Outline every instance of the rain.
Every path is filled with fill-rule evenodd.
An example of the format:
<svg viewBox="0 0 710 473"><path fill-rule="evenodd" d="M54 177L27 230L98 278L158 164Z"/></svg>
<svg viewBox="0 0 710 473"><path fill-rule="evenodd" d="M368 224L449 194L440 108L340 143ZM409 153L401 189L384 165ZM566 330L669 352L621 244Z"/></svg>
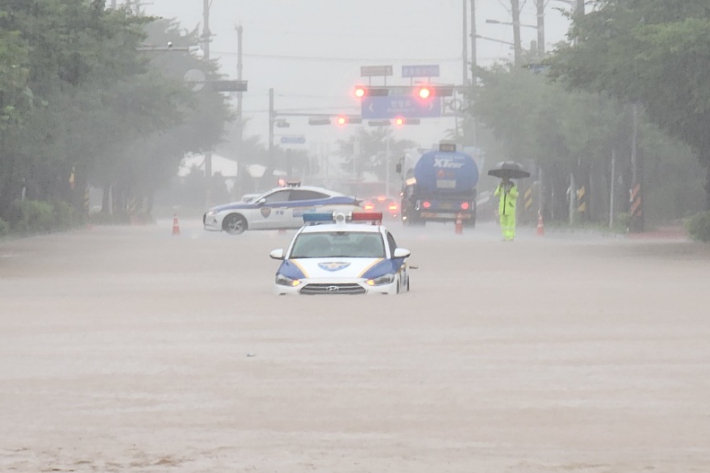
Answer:
<svg viewBox="0 0 710 473"><path fill-rule="evenodd" d="M0 0L0 439L0 471L149 472L271 471L276 472L570 472L707 471L710 454L710 332L708 286L710 278L710 155L707 71L710 19L704 0L643 2L554 0L357 0L290 2L278 0Z"/></svg>

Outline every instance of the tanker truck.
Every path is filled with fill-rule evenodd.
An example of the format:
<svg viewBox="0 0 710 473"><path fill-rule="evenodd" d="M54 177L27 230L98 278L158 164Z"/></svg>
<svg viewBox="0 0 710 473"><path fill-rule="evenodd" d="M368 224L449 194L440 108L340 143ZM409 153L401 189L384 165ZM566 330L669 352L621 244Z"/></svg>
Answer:
<svg viewBox="0 0 710 473"><path fill-rule="evenodd" d="M476 188L479 178L478 166L472 156L456 150L456 144L441 143L438 150L424 152L418 159L406 159L397 167L403 179L401 207L401 217L404 225L425 225L427 221L444 222L450 221L454 222L460 217L464 225L474 228L476 220Z"/></svg>

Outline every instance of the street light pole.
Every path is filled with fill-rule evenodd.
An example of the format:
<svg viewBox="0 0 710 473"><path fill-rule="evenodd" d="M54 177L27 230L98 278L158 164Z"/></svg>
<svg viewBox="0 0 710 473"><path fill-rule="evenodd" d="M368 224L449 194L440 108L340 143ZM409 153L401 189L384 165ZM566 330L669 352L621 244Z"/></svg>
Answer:
<svg viewBox="0 0 710 473"><path fill-rule="evenodd" d="M515 66L520 66L522 51L521 41L520 22L520 5L519 0L511 0L512 18L513 27L514 47L514 62Z"/></svg>

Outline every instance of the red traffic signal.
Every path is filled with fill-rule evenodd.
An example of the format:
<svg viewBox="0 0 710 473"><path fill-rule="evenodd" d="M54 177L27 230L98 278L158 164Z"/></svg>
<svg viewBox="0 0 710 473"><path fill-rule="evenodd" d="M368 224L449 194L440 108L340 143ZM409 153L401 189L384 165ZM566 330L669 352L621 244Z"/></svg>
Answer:
<svg viewBox="0 0 710 473"><path fill-rule="evenodd" d="M413 118L397 117L394 119L394 123L396 127L400 127L404 125L419 125L421 122L419 118Z"/></svg>
<svg viewBox="0 0 710 473"><path fill-rule="evenodd" d="M428 86L421 86L416 89L416 93L417 97L424 100L429 99L432 95L432 89Z"/></svg>
<svg viewBox="0 0 710 473"><path fill-rule="evenodd" d="M354 90L354 94L356 98L361 99L370 96L385 96L389 95L389 88L385 86L356 86Z"/></svg>

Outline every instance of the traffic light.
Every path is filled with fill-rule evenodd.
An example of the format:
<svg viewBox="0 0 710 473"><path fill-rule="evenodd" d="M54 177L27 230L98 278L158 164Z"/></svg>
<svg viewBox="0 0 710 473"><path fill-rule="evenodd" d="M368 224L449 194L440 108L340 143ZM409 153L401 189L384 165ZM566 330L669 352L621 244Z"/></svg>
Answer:
<svg viewBox="0 0 710 473"><path fill-rule="evenodd" d="M371 96L385 96L389 95L389 88L385 86L356 86L354 90L354 94L356 98L360 99Z"/></svg>
<svg viewBox="0 0 710 473"><path fill-rule="evenodd" d="M394 123L396 127L401 127L405 125L419 125L422 121L418 118L412 118L398 117L394 119Z"/></svg>
<svg viewBox="0 0 710 473"><path fill-rule="evenodd" d="M429 99L432 94L432 89L428 86L419 86L415 91L416 96L419 98L423 100Z"/></svg>
<svg viewBox="0 0 710 473"><path fill-rule="evenodd" d="M438 85L424 84L414 86L367 86L361 85L355 87L354 92L355 97L359 99L363 99L367 97L388 96L412 96L420 100L429 100L434 97L453 96L454 85Z"/></svg>
<svg viewBox="0 0 710 473"><path fill-rule="evenodd" d="M323 118L311 117L313 118L309 118L309 124L312 125L328 125L331 123L330 118Z"/></svg>

